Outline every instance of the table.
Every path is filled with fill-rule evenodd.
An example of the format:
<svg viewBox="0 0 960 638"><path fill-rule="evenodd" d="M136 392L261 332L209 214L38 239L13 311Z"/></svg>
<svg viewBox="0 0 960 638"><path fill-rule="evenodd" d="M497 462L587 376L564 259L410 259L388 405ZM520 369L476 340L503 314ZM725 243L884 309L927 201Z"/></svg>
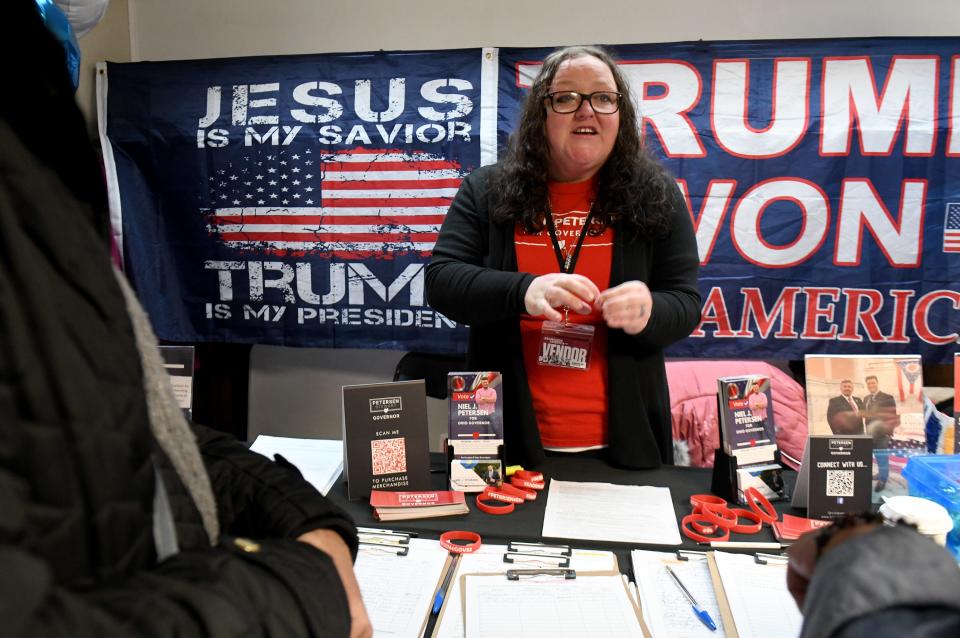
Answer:
<svg viewBox="0 0 960 638"><path fill-rule="evenodd" d="M359 526L388 528L417 533L426 538L437 538L441 532L457 529L476 532L488 542L505 544L510 541L527 542L542 541L541 533L548 489L540 493L537 499L518 506L513 513L506 515L491 515L477 510L472 493L466 496L471 512L466 515L400 521L384 523L374 520L372 510L367 499L350 501L347 497L346 481L340 479L328 493L328 497L348 512ZM689 498L690 494L710 492L712 469L666 466L653 470L630 470L612 467L601 459L576 457L566 458L549 457L536 470L542 472L548 485L551 478L560 480L669 487L678 519L690 513ZM621 571L633 580L630 549L669 551L676 549L703 551L707 549L682 535L682 546L640 545L576 539L568 541L572 547L613 551L617 556ZM444 455L433 453L431 457L431 490L448 490ZM731 534L731 540L762 542L775 542L772 530L765 525L762 531L753 535ZM785 469L784 480L790 492L796 480L796 473ZM778 512L801 513L790 509L789 500L774 502ZM547 542L565 542L551 537Z"/></svg>

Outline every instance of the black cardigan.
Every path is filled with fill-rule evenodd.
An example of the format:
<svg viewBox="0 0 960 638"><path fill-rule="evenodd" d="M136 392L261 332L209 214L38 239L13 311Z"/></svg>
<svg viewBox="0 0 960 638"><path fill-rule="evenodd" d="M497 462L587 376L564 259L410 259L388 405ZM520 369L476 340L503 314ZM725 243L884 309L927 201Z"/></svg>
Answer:
<svg viewBox="0 0 960 638"><path fill-rule="evenodd" d="M495 167L482 167L466 177L447 214L426 273L427 298L430 306L448 317L471 326L467 366L473 370L493 370L503 372L505 441L508 460L536 466L545 458L524 368L518 317L524 310L524 295L535 276L517 272L513 225L494 222L491 180ZM697 287L698 255L691 219L679 190L671 187L672 232L665 239L625 241L622 234L615 232L610 287L632 280L646 282L653 296L653 311L646 329L633 337L618 329L608 330L608 458L612 463L633 468L654 468L663 463L672 464L672 441L668 393L662 348L688 335L699 322L701 298Z"/></svg>

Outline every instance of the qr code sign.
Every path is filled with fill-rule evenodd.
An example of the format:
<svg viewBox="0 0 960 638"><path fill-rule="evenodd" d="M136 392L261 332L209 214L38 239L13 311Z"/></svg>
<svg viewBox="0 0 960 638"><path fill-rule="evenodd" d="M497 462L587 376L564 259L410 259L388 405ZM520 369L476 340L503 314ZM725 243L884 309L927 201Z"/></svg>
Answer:
<svg viewBox="0 0 960 638"><path fill-rule="evenodd" d="M390 474L406 472L407 468L406 464L405 439L401 438L371 440L372 460L372 475Z"/></svg>
<svg viewBox="0 0 960 638"><path fill-rule="evenodd" d="M850 470L827 470L826 495L830 497L850 497L854 496L854 471Z"/></svg>

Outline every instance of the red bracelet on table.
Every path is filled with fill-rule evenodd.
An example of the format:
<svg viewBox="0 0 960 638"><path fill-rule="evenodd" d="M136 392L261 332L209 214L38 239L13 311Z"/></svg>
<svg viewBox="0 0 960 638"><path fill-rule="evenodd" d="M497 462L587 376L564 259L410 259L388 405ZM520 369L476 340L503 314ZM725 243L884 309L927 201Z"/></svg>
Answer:
<svg viewBox="0 0 960 638"><path fill-rule="evenodd" d="M701 514L691 514L683 517L680 528L683 534L694 541L699 542L708 543L714 541L728 541L730 537L730 533L728 529L714 527L719 536L708 536L694 531L687 526L699 525L700 530L713 524Z"/></svg>
<svg viewBox="0 0 960 638"><path fill-rule="evenodd" d="M706 521L724 529L729 531L737 522L737 515L732 512L724 502L724 505L712 504L704 504L699 513Z"/></svg>
<svg viewBox="0 0 960 638"><path fill-rule="evenodd" d="M514 485L506 483L500 486L499 491L516 496L521 497L525 500L535 500L537 495L535 491L531 490L523 489Z"/></svg>
<svg viewBox="0 0 960 638"><path fill-rule="evenodd" d="M778 520L778 515L772 503L761 493L754 487L749 487L744 493L745 499L750 509L758 515L764 523L772 523Z"/></svg>
<svg viewBox="0 0 960 638"><path fill-rule="evenodd" d="M514 503L495 499L489 496L485 492L477 495L475 503L478 509L488 514L499 515L503 515L508 514L514 511L515 507Z"/></svg>
<svg viewBox="0 0 960 638"><path fill-rule="evenodd" d="M695 494L690 496L690 503L694 513L700 513L705 505L721 506L726 507L727 503L723 498L710 494Z"/></svg>
<svg viewBox="0 0 960 638"><path fill-rule="evenodd" d="M477 551L481 546L481 539L480 535L474 532L454 530L442 533L439 540L440 546L450 552L461 554L468 554ZM468 541L464 544L457 543L453 541Z"/></svg>
<svg viewBox="0 0 960 638"><path fill-rule="evenodd" d="M729 528L731 533L752 534L757 533L761 531L763 523L762 517L754 511L740 508L728 510L737 516L737 522ZM752 524L740 524L738 519L745 518L754 522Z"/></svg>
<svg viewBox="0 0 960 638"><path fill-rule="evenodd" d="M493 499L514 504L522 504L526 499L522 494L510 493L497 487L491 486L486 486L481 494L487 499Z"/></svg>
<svg viewBox="0 0 960 638"><path fill-rule="evenodd" d="M545 485L541 480L540 482L522 478L519 478L515 475L510 478L510 484L517 487L530 489L539 491L545 489Z"/></svg>
<svg viewBox="0 0 960 638"><path fill-rule="evenodd" d="M529 481L543 483L544 481L544 477L542 473L533 471L521 470L517 470L512 476Z"/></svg>

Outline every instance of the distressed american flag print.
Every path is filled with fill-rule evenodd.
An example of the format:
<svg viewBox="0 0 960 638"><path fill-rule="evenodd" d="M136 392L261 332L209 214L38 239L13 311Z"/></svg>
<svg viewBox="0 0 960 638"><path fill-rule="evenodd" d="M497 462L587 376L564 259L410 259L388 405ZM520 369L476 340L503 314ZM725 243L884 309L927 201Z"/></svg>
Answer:
<svg viewBox="0 0 960 638"><path fill-rule="evenodd" d="M943 252L960 252L960 202L947 203L944 224Z"/></svg>
<svg viewBox="0 0 960 638"><path fill-rule="evenodd" d="M359 149L335 153L318 153L309 149L255 150L215 170L209 178L210 207L208 229L229 247L281 254L325 254L346 258L378 256L388 259L399 253L428 254L432 249L448 208L465 174L458 163L432 153Z"/></svg>

